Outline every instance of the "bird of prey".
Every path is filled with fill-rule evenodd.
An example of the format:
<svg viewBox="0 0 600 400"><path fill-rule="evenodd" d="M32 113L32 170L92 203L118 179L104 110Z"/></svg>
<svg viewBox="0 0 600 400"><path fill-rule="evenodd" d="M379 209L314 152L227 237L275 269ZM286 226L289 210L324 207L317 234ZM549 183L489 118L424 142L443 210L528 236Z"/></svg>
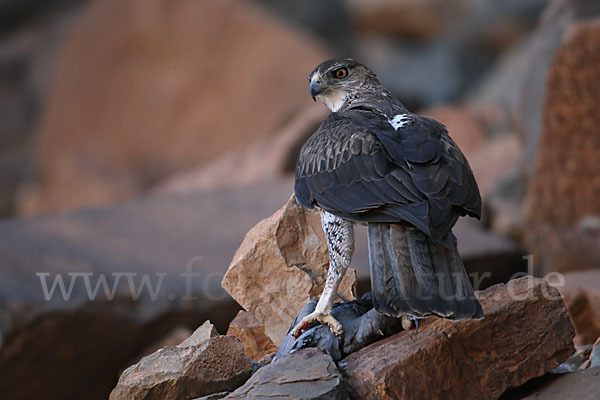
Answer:
<svg viewBox="0 0 600 400"><path fill-rule="evenodd" d="M483 318L483 313L457 251L456 239L451 230L459 216L481 217L481 199L478 187L467 160L441 123L409 112L378 80L373 72L355 60L337 58L320 63L309 75L312 100L318 99L332 111L313 135L304 144L297 159L294 192L299 205L310 208L318 207L329 250L330 263L325 286L314 312L303 318L291 332L296 337L313 322L326 323L337 336L343 332L341 324L330 314L338 287L351 261L354 248L353 223L367 223L372 293L375 310L386 315L419 318L434 315L454 320Z"/></svg>

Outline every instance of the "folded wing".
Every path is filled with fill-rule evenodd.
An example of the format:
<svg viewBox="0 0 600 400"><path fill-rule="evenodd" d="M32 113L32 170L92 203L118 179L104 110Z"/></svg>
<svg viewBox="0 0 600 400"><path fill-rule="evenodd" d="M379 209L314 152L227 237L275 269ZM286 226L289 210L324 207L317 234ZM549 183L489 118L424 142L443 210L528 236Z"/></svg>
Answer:
<svg viewBox="0 0 600 400"><path fill-rule="evenodd" d="M446 132L444 126L433 120L411 114L404 116L401 124L393 125L384 117L374 112L365 110L351 110L331 114L305 144L300 153L296 168L295 191L298 202L307 207L317 206L341 217L357 221L394 223L404 221L408 222L424 233L441 242L449 240L450 230L460 215L480 216L481 200L472 172L465 158Z"/></svg>

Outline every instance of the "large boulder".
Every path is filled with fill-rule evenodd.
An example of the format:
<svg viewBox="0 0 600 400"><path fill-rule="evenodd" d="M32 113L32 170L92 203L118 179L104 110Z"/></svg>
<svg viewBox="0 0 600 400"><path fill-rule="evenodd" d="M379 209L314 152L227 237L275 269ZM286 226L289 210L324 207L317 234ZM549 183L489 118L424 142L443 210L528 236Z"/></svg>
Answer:
<svg viewBox="0 0 600 400"><path fill-rule="evenodd" d="M540 21L532 33L505 53L500 61L488 73L481 83L474 87L469 96L468 103L477 106L495 105L500 107L508 113L518 133L522 134L524 174L530 175L533 170L542 131L545 98L550 95L547 91L547 81L557 51L561 45L563 35L572 24L600 14L597 0L552 0L539 3L546 8L540 17L536 12L535 19Z"/></svg>
<svg viewBox="0 0 600 400"><path fill-rule="evenodd" d="M329 264L329 256L318 212L300 207L293 195L285 205L269 218L263 220L248 232L243 242L235 254L222 282L223 288L243 307L257 318L265 327L265 332L275 344L280 345L292 321L310 299L319 296L324 286ZM350 268L341 283L338 293L344 301L353 300L355 296L356 272Z"/></svg>
<svg viewBox="0 0 600 400"><path fill-rule="evenodd" d="M574 24L566 31L549 73L544 106L543 131L534 171L525 203L525 210L530 223L527 238L528 244L533 253L535 265L540 267L542 272L595 268L600 264L600 248L598 244L600 237L600 203L598 199L600 193L600 148L600 98L597 91L600 86L600 17L591 20Z"/></svg>
<svg viewBox="0 0 600 400"><path fill-rule="evenodd" d="M486 218L493 230L503 235L507 235L523 244L529 245L531 241L527 239L528 233L532 231L531 226L524 215L522 204L527 194L529 181L536 166L545 123L545 108L546 98L551 99L553 94L549 92L548 79L554 64L557 52L564 43L563 37L568 30L580 21L585 21L600 15L600 8L596 0L555 0L544 3L545 11L536 17L539 21L533 32L514 46L487 72L487 76L470 91L466 103L469 107L483 110L494 108L501 110L510 129L520 137L517 148L513 151L518 160L508 175L504 176L501 182L486 201ZM547 247L558 245L569 234L562 234L563 238L549 239L555 243ZM481 158L495 158L498 153L490 153L486 155L481 154ZM535 265L541 265L538 258ZM545 270L535 272L542 274Z"/></svg>
<svg viewBox="0 0 600 400"><path fill-rule="evenodd" d="M28 215L77 207L111 203L132 197L173 172L208 161L230 150L242 148L275 130L300 108L311 101L307 93L306 76L327 55L322 47L300 31L284 24L255 3L221 0L168 3L163 0L104 1L92 0L64 44L35 138L39 183L22 191L20 213Z"/></svg>
<svg viewBox="0 0 600 400"><path fill-rule="evenodd" d="M160 349L154 353L141 359L140 362L126 369L121 376L117 385L110 394L109 400L173 400L191 398L234 389L244 383L252 373L252 362L245 356L242 344L233 336L218 336L208 321L191 336L177 346L168 346Z"/></svg>
<svg viewBox="0 0 600 400"><path fill-rule="evenodd" d="M169 177L159 184L153 191L162 193L179 194L234 186L249 185L268 180L276 179L287 173L293 172L298 154L302 145L316 130L329 113L328 109L321 104L311 104L298 112L286 124L270 137L258 140L254 143L239 150L226 153L212 161Z"/></svg>
<svg viewBox="0 0 600 400"><path fill-rule="evenodd" d="M536 377L557 366L571 355L574 349L572 340L574 333L566 308L558 292L541 279L525 277L510 282L505 285L501 284L477 293L485 314L484 320L470 320L456 323L445 319L434 319L422 322L418 334L413 331L404 331L360 350L345 358L343 371L356 399L413 399L434 398L457 399L497 399L507 388L519 386L530 379Z"/></svg>

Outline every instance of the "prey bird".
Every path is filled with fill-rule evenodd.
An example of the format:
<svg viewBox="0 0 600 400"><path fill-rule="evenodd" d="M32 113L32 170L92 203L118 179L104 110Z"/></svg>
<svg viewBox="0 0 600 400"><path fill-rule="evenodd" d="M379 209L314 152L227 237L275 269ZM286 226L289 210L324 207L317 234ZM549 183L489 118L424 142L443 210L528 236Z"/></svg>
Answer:
<svg viewBox="0 0 600 400"><path fill-rule="evenodd" d="M467 160L441 123L409 112L379 81L374 73L362 64L349 58L321 62L309 75L312 100L318 99L332 111L315 133L304 144L297 159L294 192L299 204L310 209L318 207L329 250L330 263L325 286L314 311L295 326L291 333L296 337L313 322L326 323L337 336L343 332L342 326L331 314L338 287L351 261L354 249L354 223L367 223L372 295L375 309L382 314L417 319L433 315L455 320L483 318L483 313L458 253L456 239L451 230L459 216L481 217L481 199L478 187Z"/></svg>

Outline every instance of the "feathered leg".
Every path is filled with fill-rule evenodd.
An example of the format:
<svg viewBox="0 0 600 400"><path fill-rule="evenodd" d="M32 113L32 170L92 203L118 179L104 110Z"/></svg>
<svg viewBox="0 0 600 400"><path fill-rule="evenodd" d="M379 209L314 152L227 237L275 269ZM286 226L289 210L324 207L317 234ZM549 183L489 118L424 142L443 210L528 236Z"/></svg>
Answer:
<svg viewBox="0 0 600 400"><path fill-rule="evenodd" d="M331 312L338 288L350 264L354 249L354 234L352 222L335 216L325 211L321 211L321 221L327 242L328 246L330 263L327 277L323 291L316 306L315 311L304 318L292 331L292 336L297 337L312 323L317 321L323 324L327 324L335 335L339 335L343 333L342 325L331 315Z"/></svg>

